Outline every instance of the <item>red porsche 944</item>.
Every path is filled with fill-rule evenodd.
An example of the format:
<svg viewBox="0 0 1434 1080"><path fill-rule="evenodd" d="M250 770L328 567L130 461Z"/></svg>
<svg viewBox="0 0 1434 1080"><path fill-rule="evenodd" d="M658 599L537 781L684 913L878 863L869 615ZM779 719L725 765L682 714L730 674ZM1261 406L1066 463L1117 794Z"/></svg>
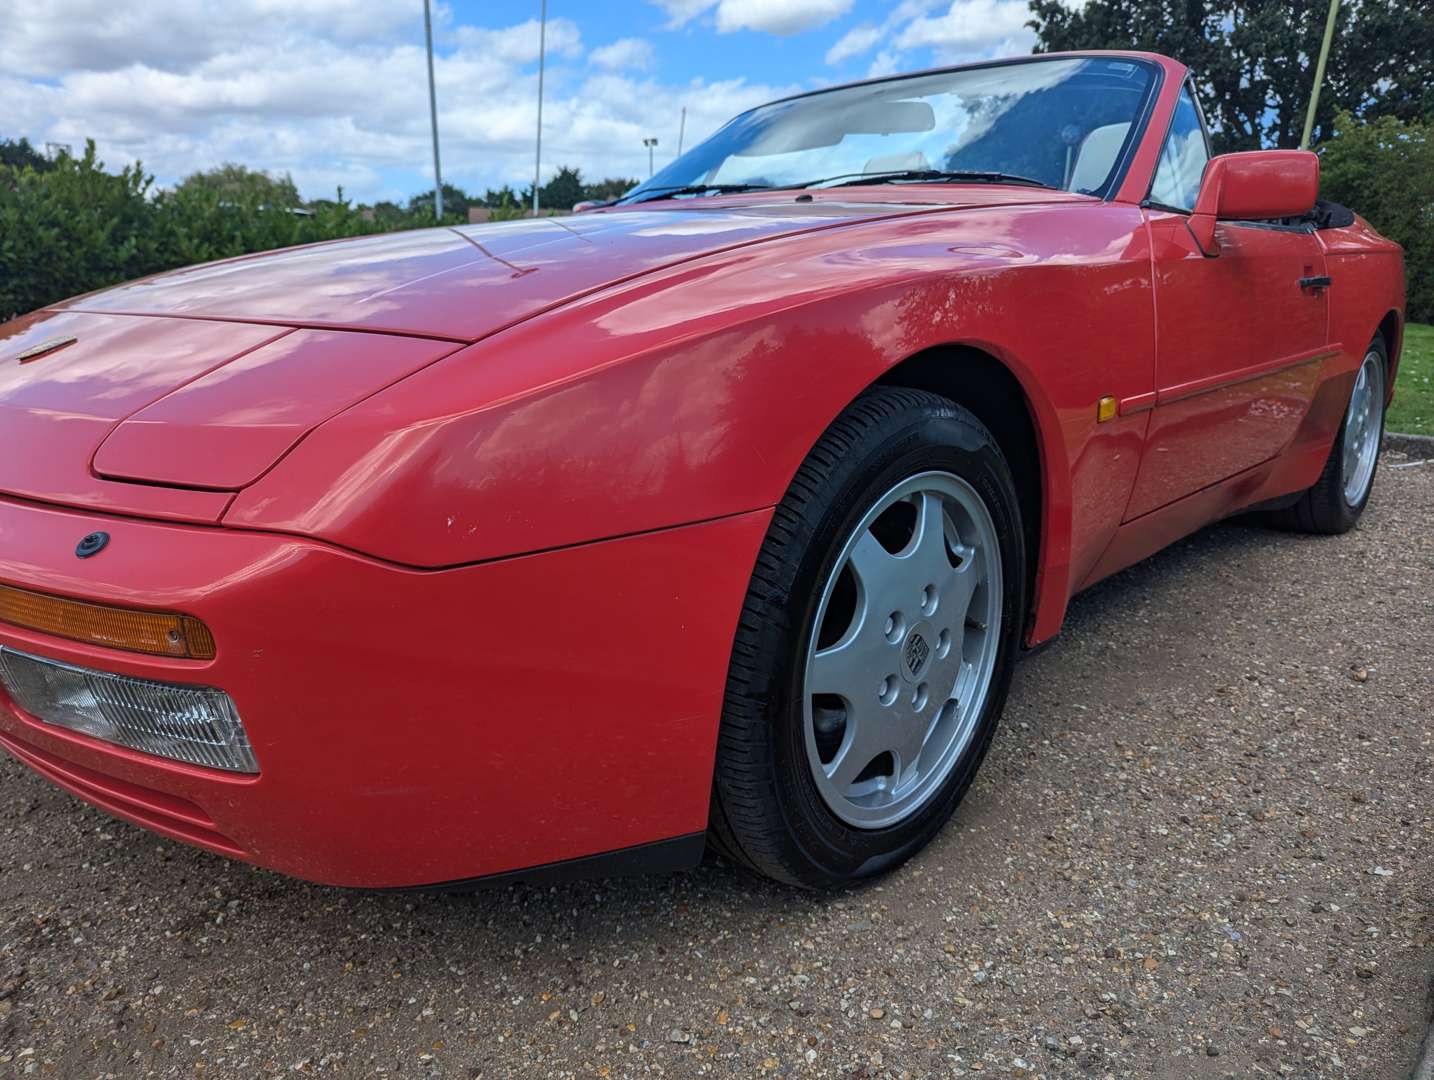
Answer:
<svg viewBox="0 0 1434 1080"><path fill-rule="evenodd" d="M1020 652L1056 636L1071 595L1218 518L1253 509L1287 528L1330 534L1354 527L1369 498L1401 345L1402 252L1350 211L1318 201L1319 159L1298 150L1212 155L1188 70L1156 54L1052 54L882 79L796 96L746 112L619 200L575 215L351 239L180 270L59 303L0 326L0 746L41 775L108 812L169 837L314 881L361 887L433 886L493 877L689 867L709 843L735 863L792 884L834 886L888 870L921 848L954 812L990 745Z"/></svg>

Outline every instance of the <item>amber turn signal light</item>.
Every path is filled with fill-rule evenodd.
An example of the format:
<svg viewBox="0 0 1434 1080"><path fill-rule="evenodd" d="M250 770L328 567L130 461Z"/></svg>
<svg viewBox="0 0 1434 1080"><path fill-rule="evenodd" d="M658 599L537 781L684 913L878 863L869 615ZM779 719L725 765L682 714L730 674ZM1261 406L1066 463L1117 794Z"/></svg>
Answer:
<svg viewBox="0 0 1434 1080"><path fill-rule="evenodd" d="M90 644L153 655L206 660L215 657L215 642L209 629L199 620L182 615L106 606L41 594L0 584L0 622Z"/></svg>

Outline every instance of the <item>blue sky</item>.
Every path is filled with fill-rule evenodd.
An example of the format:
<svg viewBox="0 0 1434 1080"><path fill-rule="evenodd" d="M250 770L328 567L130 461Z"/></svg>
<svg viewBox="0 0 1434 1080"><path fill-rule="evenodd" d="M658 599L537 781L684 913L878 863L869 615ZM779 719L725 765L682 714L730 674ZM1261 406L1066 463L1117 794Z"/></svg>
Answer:
<svg viewBox="0 0 1434 1080"><path fill-rule="evenodd" d="M162 185L227 160L292 175L307 196L329 195L339 184L357 200L402 199L432 185L421 0L56 0L44 4L0 0L0 99L7 103L0 135L79 146L91 136L111 167L141 159ZM646 135L659 138L658 165L676 152L680 112L686 105L688 147L738 111L787 92L890 72L1031 50L1026 0L550 0L544 116L544 179L562 163L579 167L587 178L647 174ZM538 0L445 0L434 7L444 179L471 189L531 182L536 103Z"/></svg>

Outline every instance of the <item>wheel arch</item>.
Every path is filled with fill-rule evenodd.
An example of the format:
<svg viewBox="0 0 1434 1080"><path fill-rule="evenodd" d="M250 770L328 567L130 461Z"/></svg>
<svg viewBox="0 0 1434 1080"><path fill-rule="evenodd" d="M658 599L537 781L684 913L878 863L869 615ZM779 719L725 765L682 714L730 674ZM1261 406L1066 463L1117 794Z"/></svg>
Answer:
<svg viewBox="0 0 1434 1080"><path fill-rule="evenodd" d="M1399 311L1390 309L1382 318L1376 332L1385 342L1389 369L1389 384L1386 388L1387 398L1392 398L1400 357L1403 326Z"/></svg>
<svg viewBox="0 0 1434 1080"><path fill-rule="evenodd" d="M893 365L873 385L909 387L934 393L958 403L975 414L997 439L1012 469L1017 489L1028 556L1026 638L1030 644L1038 629L1037 612L1048 598L1042 595L1041 582L1050 578L1047 565L1053 549L1053 508L1050 454L1043 434L1035 401L1015 371L991 352L970 344L952 343L927 348ZM1065 606L1061 604L1053 614L1058 624Z"/></svg>

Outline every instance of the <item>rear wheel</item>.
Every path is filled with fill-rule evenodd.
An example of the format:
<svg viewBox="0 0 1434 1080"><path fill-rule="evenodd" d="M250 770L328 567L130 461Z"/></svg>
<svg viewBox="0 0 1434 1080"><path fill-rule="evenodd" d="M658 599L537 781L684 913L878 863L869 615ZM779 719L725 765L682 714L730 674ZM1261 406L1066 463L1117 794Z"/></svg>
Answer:
<svg viewBox="0 0 1434 1080"><path fill-rule="evenodd" d="M1275 523L1299 531L1323 534L1339 534L1354 527L1368 502L1372 489L1383 435L1388 365L1387 351L1382 338L1377 336L1371 343L1357 373L1345 414L1325 466L1317 482L1303 493L1295 504L1273 515Z"/></svg>
<svg viewBox="0 0 1434 1080"><path fill-rule="evenodd" d="M1025 555L1016 491L1009 466L989 431L967 410L929 393L893 388L868 392L838 418L806 459L774 516L747 596L730 670L714 782L712 828L715 845L735 862L779 880L811 887L838 885L888 870L917 850L939 829L966 791L990 743L1006 696L1025 604Z"/></svg>

